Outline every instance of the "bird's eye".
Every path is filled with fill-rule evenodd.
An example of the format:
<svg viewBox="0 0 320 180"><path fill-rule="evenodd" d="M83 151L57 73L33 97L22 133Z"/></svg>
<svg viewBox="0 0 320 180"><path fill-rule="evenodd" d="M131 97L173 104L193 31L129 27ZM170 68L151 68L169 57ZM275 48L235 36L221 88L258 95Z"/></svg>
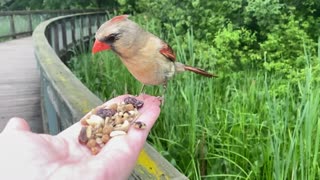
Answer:
<svg viewBox="0 0 320 180"><path fill-rule="evenodd" d="M113 43L117 40L119 39L119 34L117 33L113 33L109 35L104 38L104 41L109 44L112 43Z"/></svg>

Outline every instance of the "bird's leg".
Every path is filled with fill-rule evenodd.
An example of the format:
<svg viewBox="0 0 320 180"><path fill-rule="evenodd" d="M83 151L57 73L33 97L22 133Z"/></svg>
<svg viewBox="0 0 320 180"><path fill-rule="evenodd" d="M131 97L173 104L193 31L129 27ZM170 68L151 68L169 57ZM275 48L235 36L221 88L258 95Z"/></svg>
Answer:
<svg viewBox="0 0 320 180"><path fill-rule="evenodd" d="M160 102L161 100L161 105L164 105L165 98L165 94L167 87L167 82L163 84L162 94L160 98L159 96Z"/></svg>
<svg viewBox="0 0 320 180"><path fill-rule="evenodd" d="M140 90L139 95L143 93L145 92L143 92L144 90L145 85L143 83L142 86Z"/></svg>
<svg viewBox="0 0 320 180"><path fill-rule="evenodd" d="M164 98L165 93L167 88L167 83L165 83L163 84L162 97Z"/></svg>

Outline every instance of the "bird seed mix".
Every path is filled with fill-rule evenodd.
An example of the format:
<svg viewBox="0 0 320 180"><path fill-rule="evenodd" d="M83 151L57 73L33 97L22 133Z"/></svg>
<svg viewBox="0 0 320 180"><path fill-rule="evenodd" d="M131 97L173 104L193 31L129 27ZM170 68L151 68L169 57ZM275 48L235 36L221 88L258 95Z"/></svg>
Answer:
<svg viewBox="0 0 320 180"><path fill-rule="evenodd" d="M82 127L79 134L78 139L80 143L87 146L90 150L93 155L96 155L109 140L115 136L126 135L130 126L132 125L138 129L143 129L146 127L145 123L135 120L138 118L139 114L138 110L143 106L143 102L131 96L125 98L123 102L117 103L112 104L108 106L99 106L92 110L85 116L80 120Z"/></svg>

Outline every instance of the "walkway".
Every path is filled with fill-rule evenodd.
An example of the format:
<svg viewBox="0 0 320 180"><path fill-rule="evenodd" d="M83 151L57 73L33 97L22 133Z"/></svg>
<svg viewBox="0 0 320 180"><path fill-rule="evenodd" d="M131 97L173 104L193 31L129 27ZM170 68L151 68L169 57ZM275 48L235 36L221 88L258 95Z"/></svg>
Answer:
<svg viewBox="0 0 320 180"><path fill-rule="evenodd" d="M29 37L4 42L0 42L0 132L1 132L8 120L14 116L23 118L27 120L33 132L43 132L41 116L40 97L40 80L39 71L37 67L33 49L32 38Z"/></svg>

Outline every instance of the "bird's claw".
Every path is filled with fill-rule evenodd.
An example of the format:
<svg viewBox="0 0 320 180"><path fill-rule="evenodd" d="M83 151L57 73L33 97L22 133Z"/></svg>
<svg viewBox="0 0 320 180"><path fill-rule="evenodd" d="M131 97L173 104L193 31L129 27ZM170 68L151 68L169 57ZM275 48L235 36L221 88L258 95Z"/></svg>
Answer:
<svg viewBox="0 0 320 180"><path fill-rule="evenodd" d="M163 106L165 101L165 99L164 95L160 96L157 96L157 97L161 103L161 106Z"/></svg>

